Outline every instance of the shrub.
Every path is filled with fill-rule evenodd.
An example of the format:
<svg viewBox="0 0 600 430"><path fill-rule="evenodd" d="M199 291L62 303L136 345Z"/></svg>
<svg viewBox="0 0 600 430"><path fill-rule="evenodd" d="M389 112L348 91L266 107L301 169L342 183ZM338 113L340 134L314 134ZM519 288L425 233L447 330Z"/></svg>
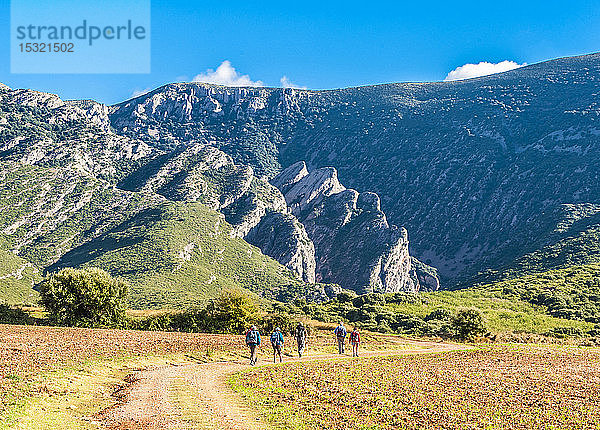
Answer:
<svg viewBox="0 0 600 430"><path fill-rule="evenodd" d="M425 321L439 320L440 321L448 321L452 319L452 313L449 309L439 308L434 310L425 317Z"/></svg>
<svg viewBox="0 0 600 430"><path fill-rule="evenodd" d="M50 275L42 282L40 289L41 301L49 314L49 321L54 324L70 326L89 327L121 327L125 322L127 284L120 280L112 278L107 272L97 268L88 268L80 270L67 268Z"/></svg>
<svg viewBox="0 0 600 430"><path fill-rule="evenodd" d="M360 322L365 322L373 320L373 316L368 312L362 309L351 309L346 313L346 317L349 321L353 322L362 321Z"/></svg>
<svg viewBox="0 0 600 430"><path fill-rule="evenodd" d="M582 337L587 333L584 333L582 329L574 327L556 327L545 333L546 336L562 339L569 337Z"/></svg>
<svg viewBox="0 0 600 430"><path fill-rule="evenodd" d="M587 332L587 335L593 337L600 337L600 324L595 324L594 327Z"/></svg>
<svg viewBox="0 0 600 430"><path fill-rule="evenodd" d="M400 313L395 315L395 321L391 323L391 327L401 334L420 335L423 331L426 325L426 323L419 317L414 315L400 314Z"/></svg>
<svg viewBox="0 0 600 430"><path fill-rule="evenodd" d="M200 311L198 314L199 319L205 318L208 331L216 333L242 334L247 330L248 326L257 322L259 318L259 310L254 300L244 293L236 290L223 290L217 298L209 302L204 312Z"/></svg>
<svg viewBox="0 0 600 430"><path fill-rule="evenodd" d="M383 294L375 293L371 293L369 294L362 295L353 299L352 302L355 307L361 307L366 304L373 305L381 305L386 303L386 299Z"/></svg>
<svg viewBox="0 0 600 430"><path fill-rule="evenodd" d="M35 320L31 316L21 309L12 307L6 304L0 304L0 324L16 324L23 325L34 324Z"/></svg>
<svg viewBox="0 0 600 430"><path fill-rule="evenodd" d="M280 328L283 334L292 334L295 328L294 322L289 314L282 312L276 313L268 314L262 317L258 323L263 333L269 333L273 332L276 327Z"/></svg>
<svg viewBox="0 0 600 430"><path fill-rule="evenodd" d="M459 340L472 340L479 336L483 336L487 331L483 317L480 311L476 309L463 309L458 311L452 319L452 325L456 332L456 338Z"/></svg>
<svg viewBox="0 0 600 430"><path fill-rule="evenodd" d="M343 292L339 292L336 296L336 300L341 303L347 303L351 302L355 297L356 299L356 294L352 292L348 291L341 291Z"/></svg>
<svg viewBox="0 0 600 430"><path fill-rule="evenodd" d="M411 303L418 304L423 303L423 298L416 293L400 292L394 293L389 293L385 295L385 299L387 303L394 303L398 304L407 303Z"/></svg>

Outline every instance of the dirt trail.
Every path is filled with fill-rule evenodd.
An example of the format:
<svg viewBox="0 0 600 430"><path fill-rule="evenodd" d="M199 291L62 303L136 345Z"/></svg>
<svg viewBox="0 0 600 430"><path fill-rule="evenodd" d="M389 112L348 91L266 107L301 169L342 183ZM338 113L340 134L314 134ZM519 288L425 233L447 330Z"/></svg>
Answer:
<svg viewBox="0 0 600 430"><path fill-rule="evenodd" d="M261 421L257 414L245 404L238 394L227 385L227 379L231 374L248 368L247 360L182 365L163 367L136 372L133 376L134 382L130 385L122 403L101 414L100 418L105 426L111 429L180 429L263 430L270 427ZM468 348L464 345L430 342L406 341L407 348L395 350L369 351L362 352L361 357L444 352ZM336 354L316 354L300 358L285 357L285 362L350 359L349 355L343 356ZM269 354L263 354L259 365L268 365ZM186 396L180 397L184 391L188 392ZM180 403L185 404L183 409Z"/></svg>

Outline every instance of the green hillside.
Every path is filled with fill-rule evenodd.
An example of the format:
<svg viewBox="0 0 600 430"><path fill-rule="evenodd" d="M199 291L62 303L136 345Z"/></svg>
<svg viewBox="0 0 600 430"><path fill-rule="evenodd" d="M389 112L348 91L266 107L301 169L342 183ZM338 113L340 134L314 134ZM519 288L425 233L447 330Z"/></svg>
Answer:
<svg viewBox="0 0 600 430"><path fill-rule="evenodd" d="M414 335L438 335L443 323L460 309L475 308L482 313L488 330L493 334L520 333L530 333L560 337L573 336L597 335L600 321L600 264L590 264L526 275L477 287L451 291L425 292L417 295L404 293L384 294L371 294L354 298L341 296L325 304L304 306L305 311L318 319L330 320L341 317L366 328L383 331L393 331Z"/></svg>
<svg viewBox="0 0 600 430"><path fill-rule="evenodd" d="M127 279L131 283L130 304L137 308L176 307L187 307L199 304L214 296L223 288L244 288L263 296L274 298L282 291L294 286L298 289L301 283L286 269L278 263L241 239L230 237L231 226L225 222L223 215L209 209L199 203L169 202L144 210L108 231L92 242L86 243L68 252L48 269L53 270L63 267L97 266L114 275Z"/></svg>
<svg viewBox="0 0 600 430"><path fill-rule="evenodd" d="M196 305L214 296L223 288L244 288L265 297L292 297L296 294L306 294L311 287L300 282L284 267L241 239L232 237L230 226L223 215L199 203L170 202L158 194L120 190L105 181L65 168L29 166L14 162L5 162L0 165L3 175L0 191L0 230L5 232L1 245L0 278L0 299L12 303L32 303L38 296L31 286L42 277L33 267L49 272L62 267L96 266L131 282L130 304L136 308L169 307L185 308ZM16 276L11 275L22 267L23 271ZM8 250L15 250L19 256Z"/></svg>
<svg viewBox="0 0 600 430"><path fill-rule="evenodd" d="M38 269L30 263L5 249L6 243L4 239L0 236L0 302L4 302L10 304L31 304L37 302L38 296L37 292L32 289L32 286L42 278Z"/></svg>
<svg viewBox="0 0 600 430"><path fill-rule="evenodd" d="M600 206L589 204L580 205L563 205L560 209L561 215L552 231L547 234L546 244L540 244L539 249L516 259L507 269L499 271L502 278L511 278L525 274L539 273L551 268L564 268L595 263L600 263Z"/></svg>

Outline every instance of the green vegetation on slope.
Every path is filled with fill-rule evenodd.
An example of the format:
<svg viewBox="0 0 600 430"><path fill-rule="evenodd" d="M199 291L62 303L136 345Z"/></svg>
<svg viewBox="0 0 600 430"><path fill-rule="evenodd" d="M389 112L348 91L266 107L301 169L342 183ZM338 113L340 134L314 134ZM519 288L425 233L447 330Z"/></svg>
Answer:
<svg viewBox="0 0 600 430"><path fill-rule="evenodd" d="M6 250L0 249L0 302L4 302L10 304L31 304L37 302L38 298L38 293L32 289L33 285L41 279L38 269L28 262Z"/></svg>
<svg viewBox="0 0 600 430"><path fill-rule="evenodd" d="M37 302L38 298L38 293L32 289L34 284L41 280L41 276L38 269L30 263L14 254L8 250L8 243L4 237L0 234L0 301L9 304L29 304Z"/></svg>
<svg viewBox="0 0 600 430"><path fill-rule="evenodd" d="M17 250L20 258L10 253L1 262L0 277L24 266L26 277L0 279L2 298L10 303L29 303L37 301L37 293L32 291L32 285L41 279L32 279L33 266L52 271L65 267L98 267L131 283L130 304L138 308L167 307L188 308L204 302L223 288L243 288L270 298L294 297L305 294L310 287L300 282L284 267L241 239L232 238L231 228L222 215L199 203L183 203L165 202L163 197L150 193L119 190L100 180L65 169L25 166L18 163L7 162L0 164L5 175L0 191L0 229L7 233L0 250Z"/></svg>
<svg viewBox="0 0 600 430"><path fill-rule="evenodd" d="M108 271L111 275L121 277L129 281L131 285L130 306L138 308L175 307L184 308L199 304L216 295L221 289L242 288L274 299L280 291L293 287L300 289L300 284L288 270L241 239L230 237L231 226L224 221L223 215L211 210L199 203L181 203L169 202L143 211L102 235L98 239L80 246L66 253L50 270L62 267L98 267Z"/></svg>
<svg viewBox="0 0 600 430"><path fill-rule="evenodd" d="M600 323L600 263L547 271L542 273L527 275L482 286L454 291L425 292L417 295L404 293L386 294L370 294L356 297L347 293L342 293L334 300L322 305L295 303L310 315L320 320L332 320L340 317L369 329L417 335L439 335L444 333L444 326L458 310L466 308L478 309L482 314L488 329L494 334L509 332L545 334L554 336L581 335L597 336L600 332L596 324Z"/></svg>
<svg viewBox="0 0 600 430"><path fill-rule="evenodd" d="M600 205L587 204L564 204L547 216L547 224L544 228L545 232L541 237L533 240L535 251L521 256L507 265L494 269L489 269L479 274L470 282L476 282L480 284L488 284L503 279L516 278L523 275L540 273L548 270L600 263ZM518 255L522 250L514 249L512 255Z"/></svg>

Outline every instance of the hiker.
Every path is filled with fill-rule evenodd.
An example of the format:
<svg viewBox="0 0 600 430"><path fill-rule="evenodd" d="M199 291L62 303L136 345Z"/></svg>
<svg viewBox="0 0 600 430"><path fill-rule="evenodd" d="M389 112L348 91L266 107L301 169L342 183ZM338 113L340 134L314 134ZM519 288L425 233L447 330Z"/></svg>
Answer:
<svg viewBox="0 0 600 430"><path fill-rule="evenodd" d="M352 345L352 356L354 357L358 357L358 350L360 342L360 334L357 327L355 325L354 328L349 337L350 344Z"/></svg>
<svg viewBox="0 0 600 430"><path fill-rule="evenodd" d="M273 348L274 358L274 364L278 354L280 362L282 362L282 351L284 344L284 338L279 327L277 327L271 335L270 340Z"/></svg>
<svg viewBox="0 0 600 430"><path fill-rule="evenodd" d="M253 325L250 329L246 334L246 343L250 350L250 365L256 364L257 358L256 349L261 343L261 339L260 334L256 326Z"/></svg>
<svg viewBox="0 0 600 430"><path fill-rule="evenodd" d="M307 331L302 322L299 322L296 328L295 333L294 335L297 342L299 359L300 358L301 358L305 348L307 336Z"/></svg>
<svg viewBox="0 0 600 430"><path fill-rule="evenodd" d="M344 347L345 349L345 340L347 333L346 329L343 324L344 323L340 321L337 327L335 328L334 333L336 335L338 346L338 350L339 354L343 354L345 352Z"/></svg>

